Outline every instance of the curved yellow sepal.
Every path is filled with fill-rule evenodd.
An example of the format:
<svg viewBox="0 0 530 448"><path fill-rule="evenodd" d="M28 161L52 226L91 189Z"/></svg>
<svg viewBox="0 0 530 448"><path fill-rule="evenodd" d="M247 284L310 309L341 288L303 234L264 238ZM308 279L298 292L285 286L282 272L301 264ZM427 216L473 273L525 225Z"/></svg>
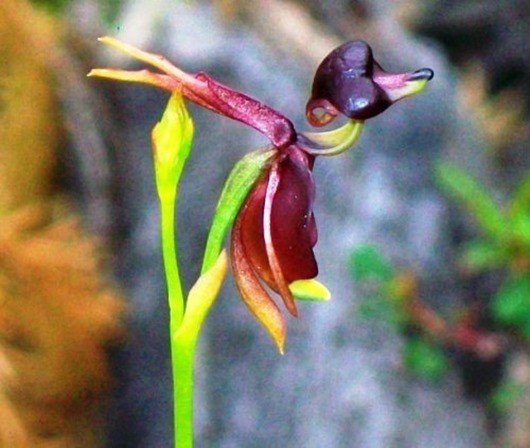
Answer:
<svg viewBox="0 0 530 448"><path fill-rule="evenodd" d="M314 279L310 279L308 280L298 280L290 284L289 288L291 292L295 298L300 300L317 301L329 301L331 297L331 293L326 286Z"/></svg>
<svg viewBox="0 0 530 448"><path fill-rule="evenodd" d="M212 268L200 276L189 292L184 317L180 326L177 332L177 338L185 338L188 340L195 340L197 336L203 321L216 298L218 294L226 274L227 266L227 258L226 250L223 250Z"/></svg>

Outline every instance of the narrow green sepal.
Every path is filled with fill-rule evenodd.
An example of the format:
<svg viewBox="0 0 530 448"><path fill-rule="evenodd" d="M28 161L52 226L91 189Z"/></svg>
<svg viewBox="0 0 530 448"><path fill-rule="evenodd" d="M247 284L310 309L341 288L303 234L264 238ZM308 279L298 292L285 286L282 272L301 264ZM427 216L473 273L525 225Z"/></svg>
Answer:
<svg viewBox="0 0 530 448"><path fill-rule="evenodd" d="M292 282L289 286L289 288L294 297L299 300L312 301L329 301L331 298L331 294L327 287L313 278L308 280L299 280Z"/></svg>
<svg viewBox="0 0 530 448"><path fill-rule="evenodd" d="M278 151L269 149L267 150L261 150L250 153L237 162L227 178L217 205L208 237L201 272L203 273L209 270L217 258L222 248L225 237L249 192L267 164Z"/></svg>
<svg viewBox="0 0 530 448"><path fill-rule="evenodd" d="M164 112L160 120L153 129L152 134L152 139L154 160L157 188L159 195L165 195L173 191L179 179L191 149L194 128L192 120L188 112L180 92L175 91L171 96Z"/></svg>

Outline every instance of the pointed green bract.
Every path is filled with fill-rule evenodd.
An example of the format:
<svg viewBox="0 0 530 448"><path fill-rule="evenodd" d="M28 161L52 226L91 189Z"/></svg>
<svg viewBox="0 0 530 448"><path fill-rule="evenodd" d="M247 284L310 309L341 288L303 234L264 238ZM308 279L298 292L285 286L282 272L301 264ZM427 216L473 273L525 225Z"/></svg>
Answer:
<svg viewBox="0 0 530 448"><path fill-rule="evenodd" d="M269 149L256 151L249 154L242 158L234 167L225 183L215 211L206 246L201 273L204 273L210 269L217 259L222 248L225 237L249 192L267 164L278 151Z"/></svg>
<svg viewBox="0 0 530 448"><path fill-rule="evenodd" d="M171 325L178 326L184 313L184 300L180 278L175 243L175 208L179 181L186 161L190 153L193 136L193 122L187 110L180 92L174 91L160 120L152 130L152 141L156 186L160 202L161 220L162 252L171 316Z"/></svg>
<svg viewBox="0 0 530 448"><path fill-rule="evenodd" d="M193 136L193 122L186 108L184 101L180 92L175 91L171 96L166 108L161 119L155 126L152 132L152 138L157 188L159 195L166 195L174 191L175 187L179 180L186 161L190 153Z"/></svg>
<svg viewBox="0 0 530 448"><path fill-rule="evenodd" d="M186 305L186 311L182 322L175 336L178 339L183 339L195 343L201 327L202 323L218 294L226 274L228 257L224 249L210 270L201 275L189 292Z"/></svg>
<svg viewBox="0 0 530 448"><path fill-rule="evenodd" d="M289 288L294 297L299 300L316 301L329 301L331 297L331 293L326 286L314 279L310 279L308 280L299 280L292 282L289 286Z"/></svg>

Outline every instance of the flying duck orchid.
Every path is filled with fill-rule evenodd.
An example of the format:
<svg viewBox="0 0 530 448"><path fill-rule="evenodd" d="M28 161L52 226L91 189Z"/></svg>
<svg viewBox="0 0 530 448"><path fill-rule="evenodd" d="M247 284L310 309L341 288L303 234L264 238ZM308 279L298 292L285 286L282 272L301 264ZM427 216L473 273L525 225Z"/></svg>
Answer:
<svg viewBox="0 0 530 448"><path fill-rule="evenodd" d="M269 138L270 146L264 150L249 154L237 164L228 179L220 199L209 236L202 271L207 272L213 265L221 250L226 233L231 225L231 262L236 284L245 304L272 337L279 350L283 352L286 331L283 315L267 289L279 294L288 312L294 316L298 314L295 298L327 300L329 296L327 289L315 280L318 270L313 250L317 240L317 229L313 209L315 189L312 173L315 157L339 154L352 146L360 136L364 121L377 115L400 99L421 91L434 74L429 68L402 74L386 73L375 60L369 45L361 41L349 42L332 51L316 70L311 96L306 109L307 119L312 126L324 126L340 115L347 117L346 124L332 131L298 133L290 120L274 109L246 95L223 85L204 73L189 74L177 68L163 57L141 51L106 36L101 41L157 68L160 72L95 69L89 75L126 81L146 83L171 92L179 91L184 98L212 111L250 126Z"/></svg>

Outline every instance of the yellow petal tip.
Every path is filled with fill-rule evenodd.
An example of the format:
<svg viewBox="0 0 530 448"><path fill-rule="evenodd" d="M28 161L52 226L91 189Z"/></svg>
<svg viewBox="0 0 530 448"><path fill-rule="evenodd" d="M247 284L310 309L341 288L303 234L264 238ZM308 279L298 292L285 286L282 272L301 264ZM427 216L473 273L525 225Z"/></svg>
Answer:
<svg viewBox="0 0 530 448"><path fill-rule="evenodd" d="M300 300L319 301L329 301L331 298L331 294L327 287L313 278L308 280L298 280L290 284L289 288L291 292L295 298Z"/></svg>

